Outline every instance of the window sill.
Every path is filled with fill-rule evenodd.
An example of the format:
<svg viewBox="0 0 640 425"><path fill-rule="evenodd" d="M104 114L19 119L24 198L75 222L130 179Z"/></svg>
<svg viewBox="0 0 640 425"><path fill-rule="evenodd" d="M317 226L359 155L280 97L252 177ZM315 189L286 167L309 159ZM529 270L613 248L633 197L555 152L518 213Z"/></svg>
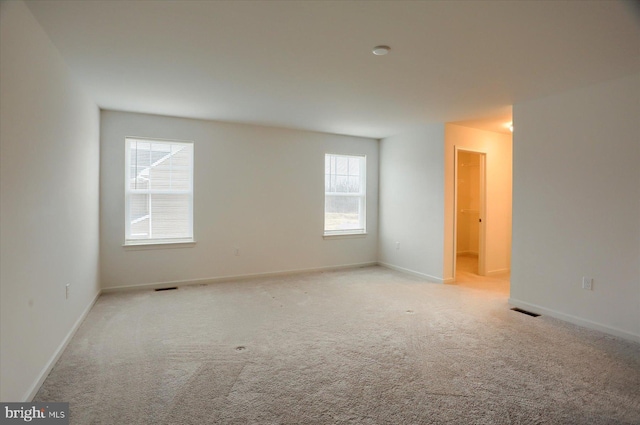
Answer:
<svg viewBox="0 0 640 425"><path fill-rule="evenodd" d="M191 248L195 246L196 242L195 240L193 241L186 241L174 242L166 241L140 242L132 242L126 243L122 246L126 251L143 250L167 249L186 248Z"/></svg>
<svg viewBox="0 0 640 425"><path fill-rule="evenodd" d="M333 234L325 234L323 235L323 239L342 239L359 238L363 238L367 236L367 235L366 231L365 233L355 233Z"/></svg>

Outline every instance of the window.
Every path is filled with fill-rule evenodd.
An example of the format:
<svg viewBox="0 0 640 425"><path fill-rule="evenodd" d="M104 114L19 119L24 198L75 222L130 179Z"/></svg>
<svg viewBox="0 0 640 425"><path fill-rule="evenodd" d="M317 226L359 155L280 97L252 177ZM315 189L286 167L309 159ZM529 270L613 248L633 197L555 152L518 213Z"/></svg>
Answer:
<svg viewBox="0 0 640 425"><path fill-rule="evenodd" d="M366 156L354 156L325 154L325 214L324 235L364 234L366 230L365 208L366 204Z"/></svg>
<svg viewBox="0 0 640 425"><path fill-rule="evenodd" d="M193 242L193 143L135 138L126 138L125 236L125 245Z"/></svg>

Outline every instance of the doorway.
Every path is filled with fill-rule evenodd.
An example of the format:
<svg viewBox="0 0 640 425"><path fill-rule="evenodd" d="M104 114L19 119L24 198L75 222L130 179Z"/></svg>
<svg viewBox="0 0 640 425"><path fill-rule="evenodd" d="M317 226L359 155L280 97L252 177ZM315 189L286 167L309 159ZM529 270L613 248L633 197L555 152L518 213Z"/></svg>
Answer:
<svg viewBox="0 0 640 425"><path fill-rule="evenodd" d="M458 274L486 276L485 252L486 240L485 232L486 190L485 175L486 153L455 148L455 191L454 196L455 200L454 235L454 280Z"/></svg>

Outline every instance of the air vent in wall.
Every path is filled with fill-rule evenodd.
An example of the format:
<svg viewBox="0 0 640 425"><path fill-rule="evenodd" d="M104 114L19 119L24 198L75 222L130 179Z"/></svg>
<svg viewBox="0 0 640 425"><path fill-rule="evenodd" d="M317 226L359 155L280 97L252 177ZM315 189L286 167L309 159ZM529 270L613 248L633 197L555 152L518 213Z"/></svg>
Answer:
<svg viewBox="0 0 640 425"><path fill-rule="evenodd" d="M516 308L511 308L511 310L528 315L533 317L537 317L541 315L531 312L515 307Z"/></svg>

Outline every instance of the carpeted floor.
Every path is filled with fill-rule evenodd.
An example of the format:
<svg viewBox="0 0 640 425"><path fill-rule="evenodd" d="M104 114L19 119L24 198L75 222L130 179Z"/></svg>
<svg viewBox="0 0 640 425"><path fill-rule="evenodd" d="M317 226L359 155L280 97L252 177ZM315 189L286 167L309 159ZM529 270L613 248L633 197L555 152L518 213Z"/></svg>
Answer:
<svg viewBox="0 0 640 425"><path fill-rule="evenodd" d="M70 401L72 424L578 424L640 424L640 345L545 317L534 318L508 309L505 280L491 279L482 290L482 278L452 285L433 284L380 267L185 287L165 292L141 291L102 295L33 401Z"/></svg>

